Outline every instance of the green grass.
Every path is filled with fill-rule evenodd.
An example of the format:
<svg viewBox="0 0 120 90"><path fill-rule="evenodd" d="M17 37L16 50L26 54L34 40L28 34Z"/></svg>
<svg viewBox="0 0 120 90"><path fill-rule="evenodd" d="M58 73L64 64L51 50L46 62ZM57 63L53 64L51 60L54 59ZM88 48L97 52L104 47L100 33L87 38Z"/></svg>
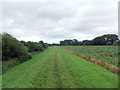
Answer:
<svg viewBox="0 0 120 90"><path fill-rule="evenodd" d="M19 64L21 63L18 62L18 58L14 58L12 59L11 59L7 61L2 61L2 66L1 70L2 68L2 73L3 73L8 70L14 67Z"/></svg>
<svg viewBox="0 0 120 90"><path fill-rule="evenodd" d="M106 62L110 64L117 65L115 66L120 66L120 61L118 64L118 54L119 56L118 51L118 47L116 46L66 46L62 48L66 48L74 51L82 55L84 55L88 57L95 58L97 60L105 61Z"/></svg>
<svg viewBox="0 0 120 90"><path fill-rule="evenodd" d="M117 88L118 86L118 77L117 75L112 73L101 67L87 61L64 50L58 47L51 47L53 48L49 48L43 52L38 54L34 55L32 59L21 64L11 69L4 73L2 78L3 80L3 88Z"/></svg>
<svg viewBox="0 0 120 90"><path fill-rule="evenodd" d="M11 58L11 59L3 61L2 62L2 66L1 70L2 68L2 73L3 73L16 66L22 63L20 62L19 58ZM28 53L32 56L34 56L36 54L41 53L41 51L36 51L38 52L34 52Z"/></svg>

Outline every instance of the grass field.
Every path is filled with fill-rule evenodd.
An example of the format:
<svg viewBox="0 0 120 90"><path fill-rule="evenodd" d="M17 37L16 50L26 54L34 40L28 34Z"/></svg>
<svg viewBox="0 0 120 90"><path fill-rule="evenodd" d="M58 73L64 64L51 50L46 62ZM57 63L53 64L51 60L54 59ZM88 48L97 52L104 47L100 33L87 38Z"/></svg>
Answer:
<svg viewBox="0 0 120 90"><path fill-rule="evenodd" d="M3 82L3 88L117 88L118 86L118 77L116 74L112 73L101 67L85 60L77 56L62 49L58 47L51 47L41 53L34 55L32 59L21 64L11 69L4 73L2 78Z"/></svg>
<svg viewBox="0 0 120 90"><path fill-rule="evenodd" d="M120 53L118 53L118 47L116 46L64 46L66 47L62 47L64 48L72 50L82 55L84 55L91 58L96 58L94 59L104 61L110 64L117 65L115 66L120 66L120 62L118 60L118 56Z"/></svg>

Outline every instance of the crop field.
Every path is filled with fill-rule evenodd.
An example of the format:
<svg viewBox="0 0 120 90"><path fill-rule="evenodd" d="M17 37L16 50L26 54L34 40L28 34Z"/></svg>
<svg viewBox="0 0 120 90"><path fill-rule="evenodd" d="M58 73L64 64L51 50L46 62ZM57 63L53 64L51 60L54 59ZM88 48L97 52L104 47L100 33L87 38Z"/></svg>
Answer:
<svg viewBox="0 0 120 90"><path fill-rule="evenodd" d="M43 52L33 55L33 57L32 59L25 62L12 68L6 72L2 75L2 87L5 88L118 88L118 76L115 74L99 66L81 58L59 47L50 47ZM113 50L115 53L117 49L113 49L115 48L113 46L112 48L110 51L111 53L109 54L112 54L112 50ZM98 47L101 49L102 52L105 48L107 53L108 48L105 47L103 50L102 47ZM75 47L74 49L76 49L80 50L80 48L85 48L83 47ZM111 57L116 60L117 59L114 55L114 57ZM94 50L98 50L96 46ZM85 53L84 49L81 50L83 50L83 54ZM89 51L87 52L91 53L93 52ZM92 48L88 50L93 50ZM74 48L72 46L71 49L72 49ZM65 48L69 48L71 47L67 47ZM87 50L89 49L87 48L86 48Z"/></svg>
<svg viewBox="0 0 120 90"><path fill-rule="evenodd" d="M66 46L62 47L65 48L71 50L80 54L81 55L85 55L86 57L95 58L96 60L100 60L108 63L111 64L118 66L120 66L120 62L118 60L118 55L120 55L120 53L118 51L118 47L116 46Z"/></svg>

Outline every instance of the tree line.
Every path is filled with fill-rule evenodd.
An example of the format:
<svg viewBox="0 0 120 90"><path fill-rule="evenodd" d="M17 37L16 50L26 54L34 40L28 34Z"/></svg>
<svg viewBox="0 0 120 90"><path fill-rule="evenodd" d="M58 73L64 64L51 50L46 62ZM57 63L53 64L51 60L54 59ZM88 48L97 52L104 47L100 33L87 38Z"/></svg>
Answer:
<svg viewBox="0 0 120 90"><path fill-rule="evenodd" d="M2 35L2 61L8 61L13 58L18 58L19 63L20 62L23 62L32 58L31 53L34 52L41 51L41 52L45 50L48 46L48 44L43 42L43 41L36 42L28 41L29 42L21 41L17 40L16 38L11 35L7 33L2 33L4 34L0 34L1 37Z"/></svg>
<svg viewBox="0 0 120 90"><path fill-rule="evenodd" d="M54 43L49 45L54 46L62 46L75 45L120 45L120 41L118 37L118 35L114 34L104 34L106 35L99 36L95 38L92 40L87 40L79 41L76 39L71 40L65 39L67 40L60 41L60 44L56 44Z"/></svg>
<svg viewBox="0 0 120 90"><path fill-rule="evenodd" d="M59 46L74 45L120 45L120 41L118 37L118 35L114 34L108 34L100 36L97 37L92 40L88 40L78 41L77 39L69 40L65 39L67 40L60 41L60 44L49 44L42 42L44 41L34 42L30 41L24 42L26 41L20 41L16 39L16 38L11 35L7 33L2 33L4 34L0 34L0 37L2 37L2 61L7 61L11 59L12 58L18 58L20 62L23 62L32 58L31 53L34 52L41 51L41 52L45 50L49 45L52 46Z"/></svg>

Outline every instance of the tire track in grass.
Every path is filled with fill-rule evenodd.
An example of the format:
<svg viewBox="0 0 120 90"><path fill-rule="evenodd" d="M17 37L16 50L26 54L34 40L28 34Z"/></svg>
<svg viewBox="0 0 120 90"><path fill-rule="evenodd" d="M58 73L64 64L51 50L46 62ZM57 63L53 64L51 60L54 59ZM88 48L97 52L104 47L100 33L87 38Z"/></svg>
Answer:
<svg viewBox="0 0 120 90"><path fill-rule="evenodd" d="M36 76L35 75L32 81L34 83L30 83L32 84L31 87L34 88L57 88L62 87L62 83L59 72L58 71L58 66L57 57L57 53L55 49L52 49L50 53L49 52L49 56L45 63L43 65L41 70L40 68L40 72L37 73Z"/></svg>
<svg viewBox="0 0 120 90"><path fill-rule="evenodd" d="M53 74L52 72L53 76L53 79L55 87L58 88L62 87L62 83L59 72L58 71L58 65L57 58L58 60L57 56L57 52L54 48L54 53L53 66Z"/></svg>
<svg viewBox="0 0 120 90"><path fill-rule="evenodd" d="M69 71L66 69L64 65L65 65L60 55L59 51L55 48L54 47L51 51L51 53L50 53L48 58L44 64L43 65L41 70L40 68L40 72L37 73L35 77L34 75L34 77L31 82L32 82L31 85L32 88L70 88L75 87L74 80L73 82L73 77L71 78Z"/></svg>
<svg viewBox="0 0 120 90"><path fill-rule="evenodd" d="M57 61L58 57L57 59L57 53L55 49L53 48L49 54L49 56L47 60L45 62L42 67L43 68L39 70L41 71L37 73L36 76L35 75L31 82L34 82L32 83L31 83L31 87L34 88L61 88L63 86L62 81L60 77L60 73L58 71L58 61L57 63L58 59Z"/></svg>
<svg viewBox="0 0 120 90"><path fill-rule="evenodd" d="M66 84L66 87L69 88L76 88L76 84L74 80L74 77L71 76L71 71L67 69L69 68L66 68L67 63L65 63L65 59L62 58L60 52L58 56L61 62L60 63L60 67L58 67L62 69L61 72L61 77L63 80L63 84Z"/></svg>
<svg viewBox="0 0 120 90"><path fill-rule="evenodd" d="M69 71L68 71L66 67L65 69L65 64L67 63L64 63L64 59L62 58L61 57L60 52L59 52L57 47L56 46L55 51L54 65L54 67L53 68L55 73L54 73L53 77L54 75L54 83L56 83L56 88L70 88L75 87L75 84L73 80L73 77L71 77Z"/></svg>
<svg viewBox="0 0 120 90"><path fill-rule="evenodd" d="M51 67L53 62L52 61L54 58L54 53L50 53L53 52L53 49L52 49L49 54L48 58L45 62L42 67L42 69L40 69L38 73L37 72L36 76L33 77L32 81L33 83L31 85L32 88L49 88L54 87L54 84L52 78L52 68Z"/></svg>

